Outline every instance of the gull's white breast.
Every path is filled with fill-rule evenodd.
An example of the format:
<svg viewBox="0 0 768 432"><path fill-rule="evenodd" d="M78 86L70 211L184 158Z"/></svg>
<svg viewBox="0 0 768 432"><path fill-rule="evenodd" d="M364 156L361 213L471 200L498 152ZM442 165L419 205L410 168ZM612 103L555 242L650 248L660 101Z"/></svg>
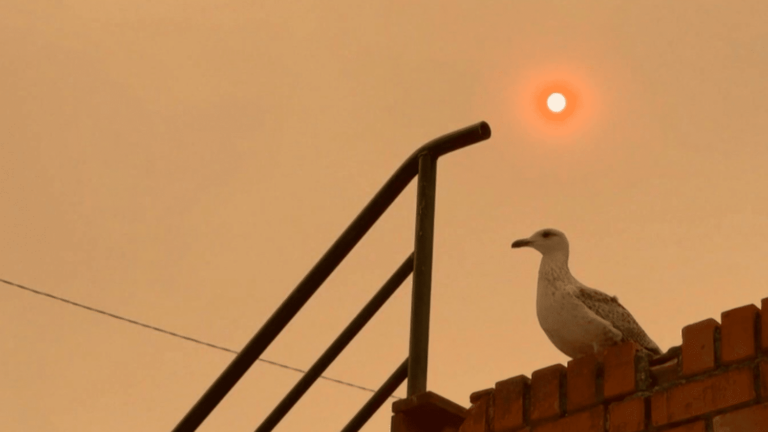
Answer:
<svg viewBox="0 0 768 432"><path fill-rule="evenodd" d="M622 334L608 322L596 315L580 300L574 295L578 283L566 269L564 273L558 269L550 268L543 261L539 276L537 292L537 314L540 325L550 340L560 351L573 358L597 352L605 347L613 345L622 340Z"/></svg>

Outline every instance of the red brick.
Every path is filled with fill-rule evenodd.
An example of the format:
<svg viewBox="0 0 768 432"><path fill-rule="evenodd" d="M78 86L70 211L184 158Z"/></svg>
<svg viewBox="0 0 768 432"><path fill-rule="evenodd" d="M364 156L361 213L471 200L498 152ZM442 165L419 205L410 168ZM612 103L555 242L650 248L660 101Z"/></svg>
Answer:
<svg viewBox="0 0 768 432"><path fill-rule="evenodd" d="M759 367L760 379L761 396L763 400L768 400L768 360L762 360Z"/></svg>
<svg viewBox="0 0 768 432"><path fill-rule="evenodd" d="M761 304L762 311L761 316L761 344L763 350L768 350L768 298L763 298Z"/></svg>
<svg viewBox="0 0 768 432"><path fill-rule="evenodd" d="M468 411L463 423L459 429L459 432L485 432L489 430L490 423L489 414L489 408L492 404L493 389L487 389L482 391L474 392L470 397L472 404Z"/></svg>
<svg viewBox="0 0 768 432"><path fill-rule="evenodd" d="M391 432L425 432L423 427L424 425L413 419L409 417L404 413L400 412L393 415L391 422Z"/></svg>
<svg viewBox="0 0 768 432"><path fill-rule="evenodd" d="M657 426L667 423L669 418L667 398L667 391L661 391L653 394L651 398L651 421L652 425Z"/></svg>
<svg viewBox="0 0 768 432"><path fill-rule="evenodd" d="M627 342L607 349L605 353L604 366L604 395L605 399L609 399L633 393L638 390L636 380L637 375L635 358L638 347L634 342Z"/></svg>
<svg viewBox="0 0 768 432"><path fill-rule="evenodd" d="M713 426L714 432L730 432L734 431L745 432L760 432L765 431L768 426L768 404L762 404L753 406L739 410L730 412L714 417L713 422Z"/></svg>
<svg viewBox="0 0 768 432"><path fill-rule="evenodd" d="M416 432L457 431L464 421L467 414L467 409L431 391L426 391L397 401L392 404L393 415L391 427L393 432Z"/></svg>
<svg viewBox="0 0 768 432"><path fill-rule="evenodd" d="M723 312L721 316L721 359L723 364L729 364L744 360L750 359L756 357L755 336L755 324L760 312L758 308L754 305L747 305L742 307Z"/></svg>
<svg viewBox="0 0 768 432"><path fill-rule="evenodd" d="M755 392L752 368L739 368L707 378L703 380L685 383L665 391L655 393L651 398L652 424L656 426L685 419L752 400L756 397Z"/></svg>
<svg viewBox="0 0 768 432"><path fill-rule="evenodd" d="M715 369L715 332L719 325L716 320L711 318L687 326L683 328L682 333L683 342L682 347L682 375L686 377Z"/></svg>
<svg viewBox="0 0 768 432"><path fill-rule="evenodd" d="M561 419L532 428L532 432L604 432L604 407L600 405L589 410L583 411Z"/></svg>
<svg viewBox="0 0 768 432"><path fill-rule="evenodd" d="M567 371L567 390L566 394L567 406L567 410L569 413L597 403L596 385L598 361L595 355L587 355L568 362Z"/></svg>
<svg viewBox="0 0 768 432"><path fill-rule="evenodd" d="M645 406L643 398L635 398L611 404L609 408L609 432L637 432L645 429Z"/></svg>
<svg viewBox="0 0 768 432"><path fill-rule="evenodd" d="M525 405L525 396L529 389L530 381L528 377L520 375L496 383L494 394L494 409L493 428L494 432L510 432L518 429L525 424L525 411L527 407Z"/></svg>
<svg viewBox="0 0 768 432"><path fill-rule="evenodd" d="M482 399L488 397L488 395L493 393L494 389L492 388L488 388L490 389L486 389L474 392L470 395L470 403L473 404Z"/></svg>
<svg viewBox="0 0 768 432"><path fill-rule="evenodd" d="M417 432L419 431L414 431L410 424L408 424L407 419L404 413L397 413L392 416L391 423L391 432Z"/></svg>
<svg viewBox="0 0 768 432"><path fill-rule="evenodd" d="M651 366L650 372L653 378L654 386L657 386L669 383L677 380L680 378L679 367L679 359L675 358L672 362L652 367Z"/></svg>
<svg viewBox="0 0 768 432"><path fill-rule="evenodd" d="M666 430L665 432L706 432L706 425L704 421L696 421L698 422L691 423L678 427L671 429ZM747 430L743 432L748 432Z"/></svg>
<svg viewBox="0 0 768 432"><path fill-rule="evenodd" d="M533 372L531 379L531 420L540 420L561 415L560 402L560 385L565 376L566 368L562 364L557 364Z"/></svg>

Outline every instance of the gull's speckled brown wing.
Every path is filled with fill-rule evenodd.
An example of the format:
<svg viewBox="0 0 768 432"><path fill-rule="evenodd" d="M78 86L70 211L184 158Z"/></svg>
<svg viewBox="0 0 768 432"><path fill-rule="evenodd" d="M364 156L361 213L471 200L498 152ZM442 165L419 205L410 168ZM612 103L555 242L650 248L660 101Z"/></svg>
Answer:
<svg viewBox="0 0 768 432"><path fill-rule="evenodd" d="M662 353L657 344L652 341L628 310L621 305L616 296L611 296L600 291L582 285L576 288L575 293L576 297L588 307L596 315L612 324L615 328L621 332L624 340L629 340L635 342L650 352L657 355Z"/></svg>

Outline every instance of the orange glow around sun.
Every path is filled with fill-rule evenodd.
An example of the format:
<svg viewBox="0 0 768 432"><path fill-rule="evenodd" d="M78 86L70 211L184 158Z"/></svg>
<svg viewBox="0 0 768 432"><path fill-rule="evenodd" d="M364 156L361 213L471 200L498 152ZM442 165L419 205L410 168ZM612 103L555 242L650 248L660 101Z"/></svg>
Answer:
<svg viewBox="0 0 768 432"><path fill-rule="evenodd" d="M523 72L509 83L508 101L512 104L512 113L527 131L536 138L564 138L575 137L593 125L597 117L598 107L598 95L588 74L582 69L572 64L547 67L534 67ZM547 99L554 93L561 93L566 101L565 107L558 113L548 108Z"/></svg>

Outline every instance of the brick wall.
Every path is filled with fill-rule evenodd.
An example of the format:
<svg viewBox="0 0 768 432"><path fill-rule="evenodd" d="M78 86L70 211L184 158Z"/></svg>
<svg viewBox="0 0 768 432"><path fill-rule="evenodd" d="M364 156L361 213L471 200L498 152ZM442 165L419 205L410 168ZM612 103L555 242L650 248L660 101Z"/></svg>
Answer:
<svg viewBox="0 0 768 432"><path fill-rule="evenodd" d="M618 345L600 353L572 360L565 366L557 364L534 371L530 378L521 375L497 382L494 387L473 393L470 397L471 406L467 409L431 392L427 392L393 403L392 432L761 432L768 432L768 298L762 300L762 311L752 304L721 313L721 322L710 319L686 326L682 331L682 346L673 350L659 365L661 359L652 359L632 343Z"/></svg>

